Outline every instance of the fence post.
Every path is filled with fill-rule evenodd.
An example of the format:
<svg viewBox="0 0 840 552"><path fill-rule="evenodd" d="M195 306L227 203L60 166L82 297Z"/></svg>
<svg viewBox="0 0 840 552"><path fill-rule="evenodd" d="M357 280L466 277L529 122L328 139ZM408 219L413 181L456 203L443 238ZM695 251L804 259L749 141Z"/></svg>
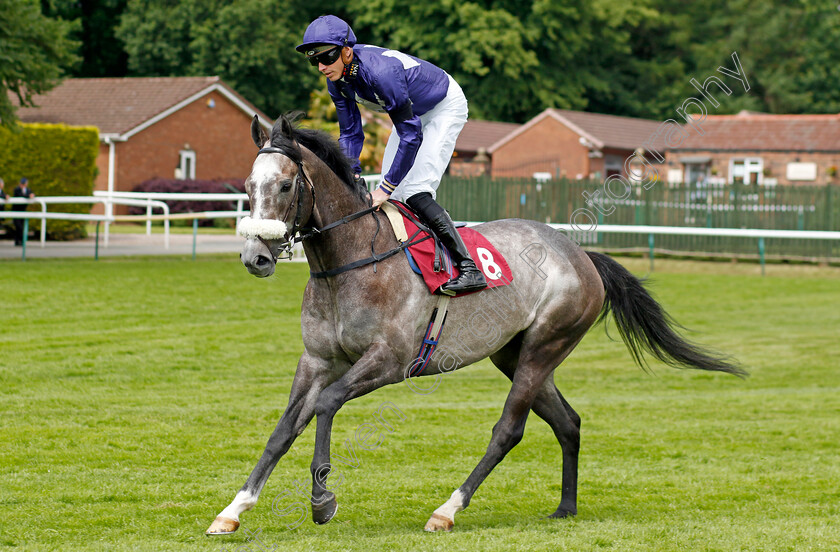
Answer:
<svg viewBox="0 0 840 552"><path fill-rule="evenodd" d="M24 218L23 229L22 242L21 247L22 245L22 261L26 261L26 250L28 238L29 226L29 218Z"/></svg>
<svg viewBox="0 0 840 552"><path fill-rule="evenodd" d="M763 277L765 274L765 241L762 236L758 241L759 254L760 258L761 273Z"/></svg>
<svg viewBox="0 0 840 552"><path fill-rule="evenodd" d="M830 182L826 187L826 198L825 202L826 216L826 223L825 230L830 231L834 230L834 221L832 205L832 198L834 185ZM826 240L825 250L826 252L826 262L830 261L833 247L830 240Z"/></svg>
<svg viewBox="0 0 840 552"><path fill-rule="evenodd" d="M238 199L240 200L237 200L237 215L235 221L235 228L238 228L239 223L242 217L242 215L244 203L242 199Z"/></svg>
<svg viewBox="0 0 840 552"><path fill-rule="evenodd" d="M198 228L198 218L193 218L193 232L192 255L192 260L195 261L196 257L196 247Z"/></svg>
<svg viewBox="0 0 840 552"><path fill-rule="evenodd" d="M42 249L45 247L46 234L46 230L47 220L45 216L42 216L41 223L41 233L40 240ZM42 215L45 215L47 211L47 207L46 202L40 201L42 209Z"/></svg>
<svg viewBox="0 0 840 552"><path fill-rule="evenodd" d="M649 248L650 268L650 272L654 272L654 247L655 241L654 234L650 232L648 241L649 243Z"/></svg>
<svg viewBox="0 0 840 552"><path fill-rule="evenodd" d="M98 260L99 252L99 243L100 227L101 221L97 221L96 224L96 230L95 235L96 233L95 248L95 260Z"/></svg>

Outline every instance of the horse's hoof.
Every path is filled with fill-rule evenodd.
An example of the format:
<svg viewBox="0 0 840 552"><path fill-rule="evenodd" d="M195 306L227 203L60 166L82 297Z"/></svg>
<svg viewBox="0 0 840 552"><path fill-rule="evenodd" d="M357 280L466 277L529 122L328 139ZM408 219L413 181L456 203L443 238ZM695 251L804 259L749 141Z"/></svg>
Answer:
<svg viewBox="0 0 840 552"><path fill-rule="evenodd" d="M220 516L218 516L204 534L209 535L224 535L233 534L238 528L240 523L236 520Z"/></svg>
<svg viewBox="0 0 840 552"><path fill-rule="evenodd" d="M454 525L454 521L441 515L433 513L431 517L423 529L428 532L434 532L443 531L447 532L451 531Z"/></svg>
<svg viewBox="0 0 840 552"><path fill-rule="evenodd" d="M337 510L337 503L335 495L332 493L325 494L323 498L317 502L312 501L312 514L313 522L320 525L329 522L334 516Z"/></svg>
<svg viewBox="0 0 840 552"><path fill-rule="evenodd" d="M576 516L577 513L576 508L558 507L558 509L552 514L548 516L548 519L561 519Z"/></svg>

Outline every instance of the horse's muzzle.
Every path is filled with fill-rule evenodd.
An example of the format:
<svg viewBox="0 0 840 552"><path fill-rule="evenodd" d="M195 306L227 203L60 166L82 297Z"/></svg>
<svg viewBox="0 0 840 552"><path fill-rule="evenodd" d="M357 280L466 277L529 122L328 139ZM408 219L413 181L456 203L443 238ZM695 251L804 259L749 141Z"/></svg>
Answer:
<svg viewBox="0 0 840 552"><path fill-rule="evenodd" d="M244 265L251 274L260 277L266 277L270 276L274 273L276 263L275 258L267 245L262 240L256 239L247 239L240 255L241 260Z"/></svg>

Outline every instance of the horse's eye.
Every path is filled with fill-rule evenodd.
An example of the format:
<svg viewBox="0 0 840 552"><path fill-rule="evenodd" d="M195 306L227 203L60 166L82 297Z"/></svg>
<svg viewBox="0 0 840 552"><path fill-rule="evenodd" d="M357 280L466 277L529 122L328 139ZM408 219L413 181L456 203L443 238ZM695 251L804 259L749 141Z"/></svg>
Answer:
<svg viewBox="0 0 840 552"><path fill-rule="evenodd" d="M287 182L282 185L281 190L282 192L286 192L290 190L292 186L292 184L291 182Z"/></svg>

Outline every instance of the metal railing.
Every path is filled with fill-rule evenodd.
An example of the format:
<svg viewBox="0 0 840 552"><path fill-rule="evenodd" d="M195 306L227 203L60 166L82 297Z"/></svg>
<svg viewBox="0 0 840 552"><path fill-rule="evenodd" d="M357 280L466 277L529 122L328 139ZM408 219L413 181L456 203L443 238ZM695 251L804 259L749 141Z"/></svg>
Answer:
<svg viewBox="0 0 840 552"><path fill-rule="evenodd" d="M672 253L699 252L703 254L734 257L739 255L758 256L763 268L766 257L791 258L794 249L801 259L840 259L840 232L833 229L835 219L821 215L825 228L807 229L802 220L806 213L822 212L833 206L832 191L820 191L825 199L824 205L752 203L729 204L712 201L714 188L703 188L704 195L697 195L689 189L658 183L670 190L670 196L661 194L658 198L611 200L601 203L602 209L615 208L607 217L597 210L597 225L585 232L568 224L544 220L553 228L570 232L581 244L614 251L622 250L648 253L652 261L656 250ZM146 222L146 234L150 236L152 221L164 221L164 248L169 249L169 223L173 220L193 220L194 246L198 219L232 218L237 221L249 213L245 208L247 194L226 193L222 194L187 193L95 192L95 197L40 197L33 199L7 199L6 204L39 204L41 211L8 211L0 213L1 217L32 219L41 220L40 238L41 248L45 246L47 221L56 219L97 222L97 258L99 242L99 224L105 222L105 247L108 247L108 228L113 222L125 221ZM714 227L691 225L665 225L643 224L649 217L634 215L631 220L636 224L603 224L604 220L621 223L628 214L619 212L619 208L647 212L659 210L679 209L683 212L725 212L739 210L743 213L793 213L798 221L795 229ZM171 214L166 201L236 201L236 210ZM48 212L47 206L54 204L104 204L105 215ZM537 197L547 189L532 181L514 181L495 188L509 195L511 189L518 191L526 189ZM475 207L475 202L464 205L441 196L441 203L450 208L456 220L476 219L462 215ZM113 215L114 205L146 207L146 213L138 215ZM557 182L552 190L564 189L565 196L585 189L584 183ZM492 202L487 201L499 193L484 189L477 197L484 198L484 209L492 208ZM504 209L509 215L532 218L534 213L512 212L518 210L516 205L505 204ZM380 175L366 175L370 187L376 186ZM566 208L569 213L578 202L571 202ZM780 196L790 199L791 194L778 191ZM459 183L448 182L446 187L455 188ZM528 199L520 202L519 209L528 203ZM159 209L163 214L154 214L154 209Z"/></svg>
<svg viewBox="0 0 840 552"><path fill-rule="evenodd" d="M43 196L31 199L13 198L6 200L7 204L40 205L40 213L34 213L30 211L23 211L23 213L32 213L34 216L21 216L11 215L16 211L6 212L0 212L0 218L21 218L30 219L37 219L41 220L40 231L40 238L41 248L45 247L47 230L47 220L106 221L106 226L115 219L110 215L113 211L113 205L117 205L147 207L147 213L151 216L153 208L161 209L165 215L169 215L169 207L165 202L152 198L140 199L115 197L113 198L82 196ZM90 217L102 217L98 215L65 213L75 216L69 217L57 217L58 213L48 213L48 205L59 205L61 204L103 204L106 213L105 218L86 218ZM165 226L166 243L168 248L169 223L166 219ZM108 237L106 230L105 241L107 247ZM4 204L0 200L0 205Z"/></svg>
<svg viewBox="0 0 840 552"><path fill-rule="evenodd" d="M593 236L599 233L610 234L626 234L647 237L648 254L650 261L650 270L653 271L656 245L656 236L696 236L700 237L733 238L752 241L760 263L762 275L764 275L767 255L767 240L814 240L827 244L831 248L840 246L840 231L775 230L771 229L713 228L645 226L600 225L590 230L582 231L580 227L567 224L549 224L552 228L566 232L573 239L580 243L590 241Z"/></svg>

